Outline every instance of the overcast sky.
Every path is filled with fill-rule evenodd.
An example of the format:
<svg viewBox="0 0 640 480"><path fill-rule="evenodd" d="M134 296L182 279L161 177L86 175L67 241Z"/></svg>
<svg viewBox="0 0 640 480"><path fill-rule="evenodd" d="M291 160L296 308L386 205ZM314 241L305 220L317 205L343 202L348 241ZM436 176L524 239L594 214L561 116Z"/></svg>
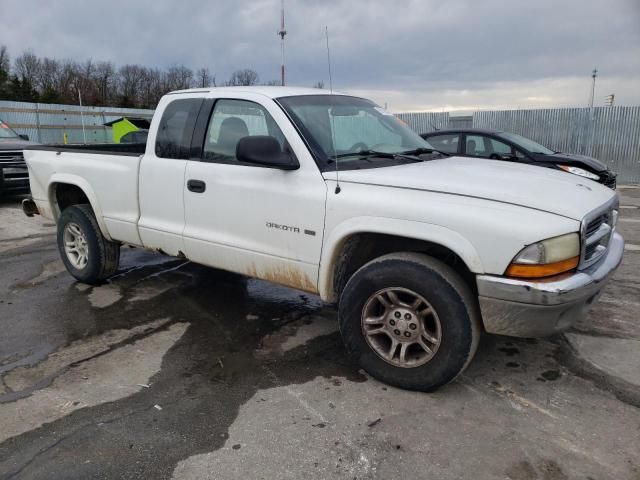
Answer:
<svg viewBox="0 0 640 480"><path fill-rule="evenodd" d="M367 96L395 111L468 109L525 106L579 106L588 102L592 68L599 68L595 104L603 104L605 94L616 93L616 104L640 105L640 0L375 0L286 0L286 57L288 85L310 86L321 80L328 86L324 25L329 27L334 89ZM119 65L134 63L162 67L182 63L194 69L207 65L220 82L226 80L234 69L251 68L258 72L262 81L279 79L280 45L276 33L279 28L280 0L100 0L0 0L0 44L7 45L13 58L28 48L38 55L83 60L110 60Z"/></svg>

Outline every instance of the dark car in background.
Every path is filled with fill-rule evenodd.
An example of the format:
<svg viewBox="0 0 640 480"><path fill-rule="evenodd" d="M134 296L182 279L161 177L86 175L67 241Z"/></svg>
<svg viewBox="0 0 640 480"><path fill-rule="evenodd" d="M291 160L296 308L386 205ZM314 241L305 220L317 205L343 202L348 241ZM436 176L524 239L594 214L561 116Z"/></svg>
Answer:
<svg viewBox="0 0 640 480"><path fill-rule="evenodd" d="M596 159L590 157L554 151L534 141L513 133L501 131L481 129L449 129L420 134L427 141L437 150L454 155L512 161L536 165L560 170L593 180L613 189L616 187L616 174L607 168L605 164Z"/></svg>
<svg viewBox="0 0 640 480"><path fill-rule="evenodd" d="M7 124L0 120L0 195L29 193L29 179L27 167L23 155L23 149L30 145L37 145L33 142L30 142L28 136L24 135L20 135L10 128Z"/></svg>

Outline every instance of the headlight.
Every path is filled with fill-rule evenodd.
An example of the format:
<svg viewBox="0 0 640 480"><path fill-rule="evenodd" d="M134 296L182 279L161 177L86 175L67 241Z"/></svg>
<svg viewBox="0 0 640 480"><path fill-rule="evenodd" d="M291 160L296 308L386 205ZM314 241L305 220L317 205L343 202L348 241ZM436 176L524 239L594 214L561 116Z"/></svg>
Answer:
<svg viewBox="0 0 640 480"><path fill-rule="evenodd" d="M575 269L579 263L580 253L580 241L577 232L548 239L528 246L517 254L505 272L506 276L524 278L543 278L566 272Z"/></svg>
<svg viewBox="0 0 640 480"><path fill-rule="evenodd" d="M556 165L561 169L569 173L570 173L597 181L600 180L600 176L578 167L563 165Z"/></svg>

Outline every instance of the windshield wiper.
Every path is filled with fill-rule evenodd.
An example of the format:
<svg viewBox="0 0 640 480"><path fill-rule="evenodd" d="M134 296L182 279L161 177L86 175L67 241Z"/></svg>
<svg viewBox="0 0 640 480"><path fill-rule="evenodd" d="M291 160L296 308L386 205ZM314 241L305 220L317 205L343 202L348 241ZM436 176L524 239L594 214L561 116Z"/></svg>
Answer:
<svg viewBox="0 0 640 480"><path fill-rule="evenodd" d="M370 157L376 157L390 159L402 158L417 162L422 161L420 158L413 156L409 153L405 152L394 153L377 151L373 150L364 150L357 152L350 152L346 153L338 154L330 158L331 163L340 158L351 157L362 157L365 159L370 161Z"/></svg>
<svg viewBox="0 0 640 480"><path fill-rule="evenodd" d="M393 154L386 152L382 152L371 150L363 150L356 152L350 152L339 154L332 156L333 160L334 159L349 157L364 157L377 156L383 158L395 158L395 154Z"/></svg>
<svg viewBox="0 0 640 480"><path fill-rule="evenodd" d="M435 153L441 154L445 156L451 156L451 154L431 148L421 147L415 149L402 152L401 153L401 154L406 155L417 155Z"/></svg>

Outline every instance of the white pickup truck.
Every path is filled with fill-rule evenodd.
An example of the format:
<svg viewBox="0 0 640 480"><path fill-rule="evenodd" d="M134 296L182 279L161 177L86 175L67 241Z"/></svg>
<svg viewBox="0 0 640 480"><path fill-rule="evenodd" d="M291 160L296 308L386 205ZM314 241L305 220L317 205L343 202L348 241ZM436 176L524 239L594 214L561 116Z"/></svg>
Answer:
<svg viewBox="0 0 640 480"><path fill-rule="evenodd" d="M410 389L431 391L455 378L473 358L481 331L512 336L544 336L566 329L585 314L621 261L625 242L615 230L618 206L617 193L601 185L563 172L506 162L450 157L440 154L401 121L369 100L320 90L277 87L232 87L172 92L161 99L153 119L146 146L35 147L25 152L33 198L24 202L25 214L38 213L57 222L59 251L68 271L81 282L97 283L117 272L120 246L126 243L318 294L325 301L339 304L340 331L348 350L365 371L387 383Z"/></svg>

